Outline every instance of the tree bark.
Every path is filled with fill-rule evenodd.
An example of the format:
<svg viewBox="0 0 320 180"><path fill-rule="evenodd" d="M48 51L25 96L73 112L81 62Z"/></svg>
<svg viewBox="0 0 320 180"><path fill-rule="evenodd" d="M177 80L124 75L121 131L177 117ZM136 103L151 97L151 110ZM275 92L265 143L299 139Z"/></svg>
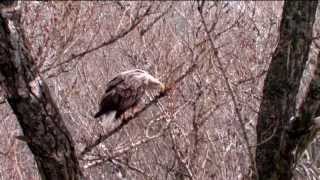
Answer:
<svg viewBox="0 0 320 180"><path fill-rule="evenodd" d="M298 113L296 110L296 100L303 71L307 60L312 39L312 31L318 1L285 1L283 9L282 18L280 26L280 32L279 43L272 58L264 84L263 95L258 116L257 129L257 144L256 155L257 177L261 180L292 179L292 169L294 162L293 150L299 145L297 141L290 141L293 137L288 130L290 127L290 118L294 119Z"/></svg>
<svg viewBox="0 0 320 180"><path fill-rule="evenodd" d="M21 32L19 20L19 13L13 13L12 21L2 13L0 16L0 83L1 87L5 92L7 101L11 107L23 131L24 136L19 138L26 142L34 156L36 162L42 179L51 180L74 180L81 179L82 175L75 153L74 147L74 143L68 131L65 126L58 109L51 97L50 93L46 84L41 78L31 56L25 40L24 36Z"/></svg>

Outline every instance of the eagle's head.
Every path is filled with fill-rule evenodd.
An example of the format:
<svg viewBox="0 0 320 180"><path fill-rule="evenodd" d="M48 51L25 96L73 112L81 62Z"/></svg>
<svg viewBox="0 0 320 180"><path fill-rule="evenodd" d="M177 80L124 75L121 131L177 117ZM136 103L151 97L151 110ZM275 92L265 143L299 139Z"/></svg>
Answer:
<svg viewBox="0 0 320 180"><path fill-rule="evenodd" d="M147 72L143 70L137 69L131 71L132 75L135 76L135 79L138 79L142 81L144 86L150 89L159 89L161 93L165 91L165 87L164 83L163 83L159 80L151 75Z"/></svg>
<svg viewBox="0 0 320 180"><path fill-rule="evenodd" d="M147 86L149 86L149 87L154 89L158 89L161 91L159 92L164 92L165 90L165 85L157 79L152 77L154 79L148 79Z"/></svg>

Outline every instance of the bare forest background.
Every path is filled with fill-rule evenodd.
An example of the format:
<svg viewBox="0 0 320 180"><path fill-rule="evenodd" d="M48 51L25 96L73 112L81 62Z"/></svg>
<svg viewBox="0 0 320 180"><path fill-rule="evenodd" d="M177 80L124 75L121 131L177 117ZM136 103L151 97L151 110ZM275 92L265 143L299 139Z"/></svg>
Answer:
<svg viewBox="0 0 320 180"><path fill-rule="evenodd" d="M31 54L42 77L48 85L50 92L75 143L75 150L85 177L92 180L107 179L199 179L236 180L249 179L254 170L250 165L256 146L256 127L264 80L274 51L278 42L283 2L279 1L249 2L231 1L207 2L200 8L198 2L135 2L131 1L115 2L111 1L87 2L80 1L72 2L34 2L24 1L20 3L22 14L21 21L27 41L31 48ZM137 67L146 70L168 85L181 77L169 93L107 139L83 154L84 148L107 133L116 123L100 123L92 117L96 111L106 83L119 72ZM33 156L25 142L16 137L22 135L20 125L0 90L0 179L39 180L40 178ZM315 138L296 165L294 171L294 178L299 179L311 178L320 179L320 138ZM312 43L308 63L304 74L299 97L303 97L304 87L310 80L310 73L317 58L319 47L316 39ZM313 27L314 36L320 35L319 14ZM149 91L144 98L143 103L149 103L157 93Z"/></svg>

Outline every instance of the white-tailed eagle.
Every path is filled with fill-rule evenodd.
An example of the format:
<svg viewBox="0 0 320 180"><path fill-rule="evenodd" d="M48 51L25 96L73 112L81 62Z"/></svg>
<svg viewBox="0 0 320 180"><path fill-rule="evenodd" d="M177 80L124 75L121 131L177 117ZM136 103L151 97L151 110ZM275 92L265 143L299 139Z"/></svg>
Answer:
<svg viewBox="0 0 320 180"><path fill-rule="evenodd" d="M160 89L160 92L163 92L165 89L165 85L145 71L138 69L133 70L129 70L121 73L116 76L110 81L107 84L105 92L100 102L99 110L94 116L95 119L105 114L108 120L111 119L116 119L120 117L126 110L133 107L136 106L147 89Z"/></svg>

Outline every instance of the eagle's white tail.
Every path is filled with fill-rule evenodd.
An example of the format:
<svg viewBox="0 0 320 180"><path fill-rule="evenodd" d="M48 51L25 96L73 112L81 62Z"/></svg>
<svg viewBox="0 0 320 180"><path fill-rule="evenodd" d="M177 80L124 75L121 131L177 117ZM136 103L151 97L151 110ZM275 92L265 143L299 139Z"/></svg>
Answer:
<svg viewBox="0 0 320 180"><path fill-rule="evenodd" d="M103 118L103 121L105 121L109 122L115 120L116 112L117 111L111 111L105 115L105 118Z"/></svg>
<svg viewBox="0 0 320 180"><path fill-rule="evenodd" d="M112 125L113 123L116 118L115 119L116 114L116 111L111 111L109 112L103 116L101 124L103 127L110 127L111 123Z"/></svg>

